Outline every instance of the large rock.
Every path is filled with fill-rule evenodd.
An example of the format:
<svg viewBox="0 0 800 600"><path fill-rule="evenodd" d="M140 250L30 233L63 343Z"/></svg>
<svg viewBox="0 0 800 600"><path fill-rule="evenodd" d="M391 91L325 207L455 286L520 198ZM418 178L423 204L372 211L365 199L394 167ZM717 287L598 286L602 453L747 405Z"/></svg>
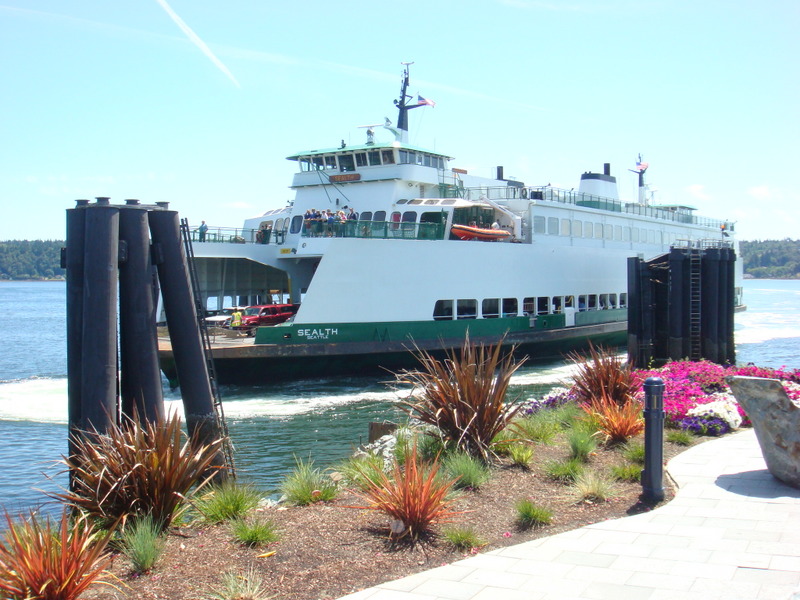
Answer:
<svg viewBox="0 0 800 600"><path fill-rule="evenodd" d="M793 487L800 488L800 403L790 399L781 383L777 380L752 377L733 376L726 379L736 399L746 412L752 423L766 463L769 471L776 478Z"/></svg>

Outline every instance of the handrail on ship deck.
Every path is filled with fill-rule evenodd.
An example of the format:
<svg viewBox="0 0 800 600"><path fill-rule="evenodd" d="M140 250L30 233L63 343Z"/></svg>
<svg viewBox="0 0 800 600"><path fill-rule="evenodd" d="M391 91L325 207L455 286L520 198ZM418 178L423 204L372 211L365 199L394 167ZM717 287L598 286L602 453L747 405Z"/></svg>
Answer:
<svg viewBox="0 0 800 600"><path fill-rule="evenodd" d="M624 213L655 218L661 220L718 228L724 225L731 227L731 223L715 219L697 216L684 212L680 212L634 203L624 203L620 201L605 197L547 186L492 186L465 188L463 192L464 199L476 202L484 198L497 202L519 199L527 199L588 207L616 213Z"/></svg>

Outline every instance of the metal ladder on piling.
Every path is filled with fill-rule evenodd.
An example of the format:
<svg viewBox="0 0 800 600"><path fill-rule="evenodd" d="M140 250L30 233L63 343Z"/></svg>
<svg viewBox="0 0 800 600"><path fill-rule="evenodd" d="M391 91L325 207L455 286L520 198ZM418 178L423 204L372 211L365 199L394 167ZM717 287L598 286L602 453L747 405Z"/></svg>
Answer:
<svg viewBox="0 0 800 600"><path fill-rule="evenodd" d="M205 320L205 314L206 308L203 304L203 300L199 286L194 261L194 255L189 224L187 219L181 219L181 233L187 260L188 269L195 303L195 314L202 340L207 369L212 392L213 404L218 430L223 437L223 451L230 475L235 477L235 470L232 444L224 415L223 407L216 376L210 340Z"/></svg>
<svg viewBox="0 0 800 600"><path fill-rule="evenodd" d="M703 250L698 248L688 248L689 262L690 295L689 318L690 360L697 361L702 358L702 330L701 326L702 318L702 298L701 291L702 269L702 260Z"/></svg>

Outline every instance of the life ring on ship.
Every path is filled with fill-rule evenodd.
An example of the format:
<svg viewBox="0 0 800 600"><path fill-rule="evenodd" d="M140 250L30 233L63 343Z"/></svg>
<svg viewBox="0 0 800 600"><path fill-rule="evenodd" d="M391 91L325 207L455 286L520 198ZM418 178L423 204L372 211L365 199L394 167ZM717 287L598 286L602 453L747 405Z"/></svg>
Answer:
<svg viewBox="0 0 800 600"><path fill-rule="evenodd" d="M520 193L520 197L527 200L528 194L527 188L522 187Z"/></svg>

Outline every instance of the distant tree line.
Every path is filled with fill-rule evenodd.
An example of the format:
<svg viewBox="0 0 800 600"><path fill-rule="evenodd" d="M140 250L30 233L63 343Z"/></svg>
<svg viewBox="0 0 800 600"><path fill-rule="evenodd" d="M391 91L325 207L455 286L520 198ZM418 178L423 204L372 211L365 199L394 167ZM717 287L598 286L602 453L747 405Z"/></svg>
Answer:
<svg viewBox="0 0 800 600"><path fill-rule="evenodd" d="M787 238L782 240L744 241L740 242L741 255L744 261L744 272L756 278L800 278L800 240L792 240Z"/></svg>
<svg viewBox="0 0 800 600"><path fill-rule="evenodd" d="M65 272L60 267L60 249L65 246L65 242L57 240L37 241L13 240L0 242L0 279L29 280L64 278ZM745 241L740 242L740 250L744 263L744 272L758 278L800 278L800 240L787 239L781 240Z"/></svg>
<svg viewBox="0 0 800 600"><path fill-rule="evenodd" d="M66 245L64 241L38 240L29 241L23 240L13 240L9 241L0 241L0 279L27 280L56 279L65 277L65 271L60 266L60 249Z"/></svg>

